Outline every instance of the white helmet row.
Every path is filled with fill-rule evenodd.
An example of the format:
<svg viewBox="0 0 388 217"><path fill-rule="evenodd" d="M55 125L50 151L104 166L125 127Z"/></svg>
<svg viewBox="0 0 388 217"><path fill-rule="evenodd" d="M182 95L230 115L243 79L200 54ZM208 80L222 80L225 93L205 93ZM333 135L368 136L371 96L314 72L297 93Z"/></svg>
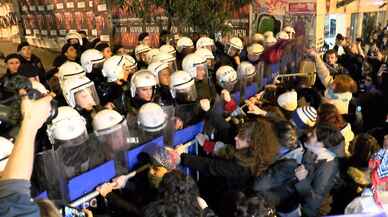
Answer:
<svg viewBox="0 0 388 217"><path fill-rule="evenodd" d="M74 109L68 106L63 106L58 108L58 114L47 127L47 134L51 144L58 146L76 146L85 142L88 138L86 123L85 119Z"/></svg>
<svg viewBox="0 0 388 217"><path fill-rule="evenodd" d="M276 38L278 40L289 40L290 38L290 37L287 32L283 31L279 31L281 32L277 33Z"/></svg>
<svg viewBox="0 0 388 217"><path fill-rule="evenodd" d="M247 61L244 61L240 63L238 70L240 76L244 76L246 78L251 78L256 75L256 71L255 66L251 63Z"/></svg>
<svg viewBox="0 0 388 217"><path fill-rule="evenodd" d="M264 42L264 46L266 47L270 47L275 44L277 43L277 41L275 37L274 38L273 34L265 38Z"/></svg>
<svg viewBox="0 0 388 217"><path fill-rule="evenodd" d="M182 69L187 72L190 73L193 78L195 78L197 75L197 67L199 66L203 66L207 68L207 63L206 59L199 55L194 53L193 53L186 56L185 57L182 62Z"/></svg>
<svg viewBox="0 0 388 217"><path fill-rule="evenodd" d="M249 55L259 55L263 53L264 52L264 48L261 44L257 43L254 43L250 45L247 49L248 56Z"/></svg>
<svg viewBox="0 0 388 217"><path fill-rule="evenodd" d="M238 80L237 72L236 71L233 67L226 65L219 67L218 70L216 72L216 79L219 86L223 88L227 89L230 91L233 89Z"/></svg>
<svg viewBox="0 0 388 217"><path fill-rule="evenodd" d="M253 42L256 43L263 43L264 39L264 35L260 33L255 33L253 37Z"/></svg>
<svg viewBox="0 0 388 217"><path fill-rule="evenodd" d="M162 52L159 53L154 57L152 62L160 62L167 63L172 71L176 71L177 69L176 58L173 54L160 51Z"/></svg>
<svg viewBox="0 0 388 217"><path fill-rule="evenodd" d="M182 52L184 48L188 48L192 47L193 48L194 46L193 41L188 37L182 37L177 41L176 50L181 53Z"/></svg>
<svg viewBox="0 0 388 217"><path fill-rule="evenodd" d="M76 77L85 77L86 74L84 69L82 66L75 62L69 61L67 61L59 67L58 76L59 74L59 79L60 83L63 83L65 80Z"/></svg>
<svg viewBox="0 0 388 217"><path fill-rule="evenodd" d="M185 71L180 70L175 72L174 72L171 77L171 89L176 90L180 90L184 89L193 85L195 85L195 81L193 77L189 73Z"/></svg>
<svg viewBox="0 0 388 217"><path fill-rule="evenodd" d="M84 68L87 73L91 73L95 64L99 64L104 62L105 60L105 59L102 53L99 51L95 49L89 49L85 51L82 54L80 59L82 67Z"/></svg>
<svg viewBox="0 0 388 217"><path fill-rule="evenodd" d="M136 93L136 89L142 87L154 87L157 85L157 81L156 77L153 73L148 70L143 69L138 71L132 76L130 84L131 92L131 96L134 97L135 97Z"/></svg>
<svg viewBox="0 0 388 217"><path fill-rule="evenodd" d="M271 31L266 31L264 34L264 39L268 38L269 37L274 37L274 33Z"/></svg>
<svg viewBox="0 0 388 217"><path fill-rule="evenodd" d="M127 150L129 148L128 144L136 143L139 141L135 138L130 136L129 130L128 128L127 121L124 116L123 116L118 112L114 110L110 109L105 109L98 112L93 118L92 126L93 124L94 133L98 139L101 143L107 145L113 151Z"/></svg>
<svg viewBox="0 0 388 217"><path fill-rule="evenodd" d="M146 61L144 61L148 64L152 63L152 62L157 59L155 59L158 54L160 53L159 49L154 48L152 49L146 53Z"/></svg>
<svg viewBox="0 0 388 217"><path fill-rule="evenodd" d="M4 170L6 165L7 165L8 159L12 152L14 145L11 141L3 137L0 137L0 172Z"/></svg>
<svg viewBox="0 0 388 217"><path fill-rule="evenodd" d="M154 62L149 65L147 69L154 74L156 79L158 80L159 76L159 73L163 70L169 68L169 67L168 63L166 63L158 61L159 62ZM159 82L160 81L156 82L159 83Z"/></svg>
<svg viewBox="0 0 388 217"><path fill-rule="evenodd" d="M172 74L171 79L171 93L173 97L178 99L178 101L181 100L185 102L191 101L195 101L197 97L196 87L195 84L195 80L191 75L191 74L185 71L177 71Z"/></svg>
<svg viewBox="0 0 388 217"><path fill-rule="evenodd" d="M170 53L163 52L159 52L158 54L153 57L152 62L156 62L158 61L167 63L168 62L175 61L176 59L176 57Z"/></svg>
<svg viewBox="0 0 388 217"><path fill-rule="evenodd" d="M197 51L196 49L195 54L200 55L198 56L202 56L202 58L204 58L208 60L209 59L213 59L215 58L213 54L209 49L203 48L197 48Z"/></svg>
<svg viewBox="0 0 388 217"><path fill-rule="evenodd" d="M240 51L243 49L243 43L241 39L237 37L233 37L229 40L229 44L230 46L235 48Z"/></svg>
<svg viewBox="0 0 388 217"><path fill-rule="evenodd" d="M64 81L62 87L61 85L63 95L65 99L69 106L73 107L80 106L76 100L76 94L81 94L80 98L88 98L89 100L93 100L93 102L89 102L94 105L98 105L99 103L99 98L98 96L93 82L86 77L74 77L72 78Z"/></svg>
<svg viewBox="0 0 388 217"><path fill-rule="evenodd" d="M161 108L161 106L155 103L147 103L140 107L137 117L137 121L140 128L147 132L157 132L161 130L166 126L167 122L167 115L165 111Z"/></svg>
<svg viewBox="0 0 388 217"><path fill-rule="evenodd" d="M118 80L125 79L125 74L127 71L128 75L130 70L136 69L137 64L134 58L128 55L114 55L105 61L102 71L103 76L107 78L108 82L113 82Z"/></svg>
<svg viewBox="0 0 388 217"><path fill-rule="evenodd" d="M213 47L215 46L214 40L208 37L200 37L196 43L196 47L197 49L202 48Z"/></svg>
<svg viewBox="0 0 388 217"><path fill-rule="evenodd" d="M65 40L67 41L71 39L76 39L78 40L80 45L82 46L83 44L82 36L78 33L76 32L70 32L65 36Z"/></svg>
<svg viewBox="0 0 388 217"><path fill-rule="evenodd" d="M167 44L163 45L159 48L159 49L161 53L166 53L171 54L175 56L176 52L175 48L171 45Z"/></svg>
<svg viewBox="0 0 388 217"><path fill-rule="evenodd" d="M135 51L135 56L137 61L138 61L142 60L140 59L140 55L141 53L145 53L151 50L151 49L148 45L142 44L138 44L140 45L136 46Z"/></svg>

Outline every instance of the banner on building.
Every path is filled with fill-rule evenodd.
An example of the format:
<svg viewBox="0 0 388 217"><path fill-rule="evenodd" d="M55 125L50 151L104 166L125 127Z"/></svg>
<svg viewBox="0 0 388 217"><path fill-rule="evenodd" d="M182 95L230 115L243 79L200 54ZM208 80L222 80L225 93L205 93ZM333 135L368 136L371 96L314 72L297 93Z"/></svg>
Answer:
<svg viewBox="0 0 388 217"><path fill-rule="evenodd" d="M290 2L289 5L289 13L292 14L316 14L316 2Z"/></svg>

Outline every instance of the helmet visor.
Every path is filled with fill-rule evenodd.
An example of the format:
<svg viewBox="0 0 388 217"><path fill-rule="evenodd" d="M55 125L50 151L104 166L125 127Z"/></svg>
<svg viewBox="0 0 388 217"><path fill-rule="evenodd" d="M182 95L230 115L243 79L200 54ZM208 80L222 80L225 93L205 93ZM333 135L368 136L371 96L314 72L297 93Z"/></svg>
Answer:
<svg viewBox="0 0 388 217"><path fill-rule="evenodd" d="M95 134L100 143L104 144L104 150L107 155L112 157L114 153L130 149L132 145L137 143L137 139L133 135L131 136L128 129L128 125L126 120L124 117L119 123L114 126L110 128L95 131Z"/></svg>
<svg viewBox="0 0 388 217"><path fill-rule="evenodd" d="M179 102L177 103L182 103L195 102L197 99L197 93L196 89L195 84L194 82L190 82L193 84L189 85L180 85L184 87L179 87L179 86L175 88L176 100Z"/></svg>
<svg viewBox="0 0 388 217"><path fill-rule="evenodd" d="M208 73L208 71L207 60L206 62L196 65L196 79L199 80L203 80L207 77Z"/></svg>
<svg viewBox="0 0 388 217"><path fill-rule="evenodd" d="M73 89L72 92L74 94L75 104L80 107L84 109L90 110L95 106L99 104L99 98L95 88L94 84L89 86L88 87L82 88Z"/></svg>

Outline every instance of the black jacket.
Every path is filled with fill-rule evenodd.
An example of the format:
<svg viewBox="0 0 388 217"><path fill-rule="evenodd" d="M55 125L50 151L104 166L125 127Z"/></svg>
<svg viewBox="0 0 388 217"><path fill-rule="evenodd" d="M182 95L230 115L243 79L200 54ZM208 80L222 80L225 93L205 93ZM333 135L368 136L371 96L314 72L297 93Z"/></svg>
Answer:
<svg viewBox="0 0 388 217"><path fill-rule="evenodd" d="M309 165L304 165L309 172L308 176L303 181L298 181L295 176L294 171L298 164L295 160L284 160L278 161L273 165L262 175L256 178L253 187L254 191L261 194L277 207L277 211L286 213L290 212L297 208L300 203L303 216L309 216L313 217L328 213L331 209L325 205L329 205L329 199L328 195L330 191L335 183L335 178L338 173L338 163L337 158L331 161L321 160L316 163L309 163Z"/></svg>
<svg viewBox="0 0 388 217"><path fill-rule="evenodd" d="M241 165L235 160L227 160L223 159L194 156L186 154L181 154L181 164L183 165L199 171L202 175L216 177L223 177L226 183L219 183L222 185L226 184L227 190L234 190L232 189L239 190L244 189L247 185L252 175L250 169Z"/></svg>
<svg viewBox="0 0 388 217"><path fill-rule="evenodd" d="M40 83L42 83L47 89L49 88L47 79L45 70L43 65L39 57L32 55L30 60L25 59L23 56L20 56L21 64L28 63L32 65L32 66L36 68L39 73L39 77Z"/></svg>

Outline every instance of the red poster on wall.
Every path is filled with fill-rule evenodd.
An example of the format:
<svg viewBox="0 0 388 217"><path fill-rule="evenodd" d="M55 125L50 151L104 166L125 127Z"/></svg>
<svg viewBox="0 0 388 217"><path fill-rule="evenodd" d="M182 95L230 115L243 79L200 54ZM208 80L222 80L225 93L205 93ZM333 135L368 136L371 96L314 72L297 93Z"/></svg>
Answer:
<svg viewBox="0 0 388 217"><path fill-rule="evenodd" d="M292 14L316 14L316 3L314 2L290 2L289 5L289 13Z"/></svg>

